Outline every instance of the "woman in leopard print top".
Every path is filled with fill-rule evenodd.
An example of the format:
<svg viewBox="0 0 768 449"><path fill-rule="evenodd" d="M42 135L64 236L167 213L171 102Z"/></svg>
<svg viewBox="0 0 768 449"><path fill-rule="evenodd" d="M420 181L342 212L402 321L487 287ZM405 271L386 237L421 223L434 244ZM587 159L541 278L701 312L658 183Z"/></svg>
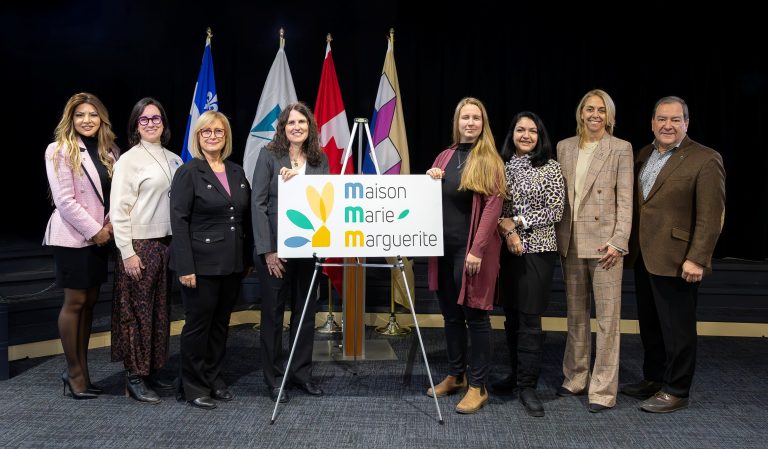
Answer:
<svg viewBox="0 0 768 449"><path fill-rule="evenodd" d="M561 219L564 206L564 184L559 164L552 158L552 147L544 124L536 114L527 111L518 113L513 119L502 149L502 157L506 162L507 185L509 200L504 202L498 229L507 247L502 247L499 291L506 317L505 328L510 354L512 373L504 379L492 385L497 394L510 394L518 387L521 401L531 416L544 416L543 406L535 391L539 375L544 337L541 325L541 316L548 304L554 267L557 257L554 224Z"/></svg>

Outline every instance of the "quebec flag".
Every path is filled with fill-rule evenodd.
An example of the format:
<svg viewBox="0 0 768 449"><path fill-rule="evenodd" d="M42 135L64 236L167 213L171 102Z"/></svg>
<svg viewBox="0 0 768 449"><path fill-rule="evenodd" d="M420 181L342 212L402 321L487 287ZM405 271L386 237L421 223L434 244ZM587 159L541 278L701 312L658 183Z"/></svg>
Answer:
<svg viewBox="0 0 768 449"><path fill-rule="evenodd" d="M255 118L247 139L243 160L243 166L247 178L252 185L253 172L261 149L269 143L274 137L276 123L281 112L288 104L298 102L286 54L284 50L284 40L281 39L281 44L266 80L257 108Z"/></svg>
<svg viewBox="0 0 768 449"><path fill-rule="evenodd" d="M189 148L189 142L194 136L190 135L198 118L204 111L219 111L215 83L211 49L211 36L206 37L206 43L201 66L194 92L181 155L182 160L186 162L192 158Z"/></svg>

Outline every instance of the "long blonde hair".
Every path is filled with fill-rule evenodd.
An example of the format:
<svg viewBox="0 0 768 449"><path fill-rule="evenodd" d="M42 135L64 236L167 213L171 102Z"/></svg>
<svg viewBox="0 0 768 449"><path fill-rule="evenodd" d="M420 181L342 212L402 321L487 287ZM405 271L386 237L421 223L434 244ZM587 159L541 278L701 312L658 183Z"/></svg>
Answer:
<svg viewBox="0 0 768 449"><path fill-rule="evenodd" d="M575 116L576 114L577 127L576 131L578 137L579 147L582 148L586 140L586 125L581 115L582 111L588 99L593 96L599 97L604 102L606 109L606 115L605 132L612 136L616 125L616 109L615 104L607 92L601 89L593 89L585 94L577 106Z"/></svg>
<svg viewBox="0 0 768 449"><path fill-rule="evenodd" d="M112 131L108 113L102 102L95 95L85 92L81 92L70 97L65 106L60 120L55 130L54 138L57 145L51 158L54 162L60 157L64 157L74 172L80 175L82 162L80 149L77 139L78 135L74 127L74 114L77 107L85 103L92 105L98 114L101 122L98 131L98 152L99 158L106 168L110 177L112 176L114 160L109 157L109 153L114 144L115 135ZM54 171L58 173L58 164L54 164Z"/></svg>
<svg viewBox="0 0 768 449"><path fill-rule="evenodd" d="M472 97L465 97L456 105L453 121L453 146L459 145L460 141L459 119L462 108L467 105L475 105L480 109L483 123L481 132L471 149L465 168L462 174L459 190L468 190L488 196L499 196L506 197L506 184L504 164L496 148L495 141L490 128L486 109L481 101Z"/></svg>

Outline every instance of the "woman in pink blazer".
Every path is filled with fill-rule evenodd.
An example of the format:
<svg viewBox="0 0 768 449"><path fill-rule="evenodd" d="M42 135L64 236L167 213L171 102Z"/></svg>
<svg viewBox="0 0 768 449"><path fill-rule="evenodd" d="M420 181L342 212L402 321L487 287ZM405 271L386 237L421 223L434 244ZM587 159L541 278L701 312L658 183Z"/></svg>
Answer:
<svg viewBox="0 0 768 449"><path fill-rule="evenodd" d="M445 323L446 342L449 361L449 374L442 382L426 392L430 396L443 396L455 393L468 387L468 391L456 408L457 413L475 413L489 401L486 386L490 361L490 327L489 312L492 308L498 271L501 240L496 230L506 189L504 164L496 149L484 105L477 99L468 97L460 101L456 108L453 123L453 144L438 155L427 175L442 181L444 245L444 257L429 259L429 290L436 290ZM468 354L467 328L471 341L472 353Z"/></svg>
<svg viewBox="0 0 768 449"><path fill-rule="evenodd" d="M56 207L48 223L43 243L52 247L55 261L57 285L64 289L64 302L59 315L58 326L67 366L61 377L65 394L68 387L74 399L93 399L103 391L91 383L87 365L87 354L93 311L101 284L107 279L108 243L112 238L112 228L108 218L110 186L113 165L120 153L114 145L115 136L105 107L97 97L88 93L79 93L72 96L65 105L63 113L55 132L55 141L48 146L45 153L46 170L53 201Z"/></svg>

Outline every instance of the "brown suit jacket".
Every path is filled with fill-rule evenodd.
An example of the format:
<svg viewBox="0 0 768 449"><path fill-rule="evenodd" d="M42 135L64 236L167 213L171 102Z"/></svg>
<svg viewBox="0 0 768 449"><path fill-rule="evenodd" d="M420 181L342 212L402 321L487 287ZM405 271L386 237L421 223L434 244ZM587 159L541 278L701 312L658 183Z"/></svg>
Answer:
<svg viewBox="0 0 768 449"><path fill-rule="evenodd" d="M650 144L641 149L636 159L636 225L633 233L632 246L638 245L644 262L649 273L661 276L681 276L683 262L687 259L702 265L707 273L711 272L711 258L723 224L725 205L725 170L719 153L692 140L686 136L679 147L660 172L647 198L643 199L639 176L654 147Z"/></svg>
<svg viewBox="0 0 768 449"><path fill-rule="evenodd" d="M555 225L558 249L562 257L567 257L572 231L578 247L577 258L599 258L605 255L596 250L608 243L624 251L628 251L629 247L628 243L632 221L633 173L633 157L631 144L606 133L595 151L586 176L583 194L578 212L572 210L574 199L574 187L578 154L578 137L573 137L560 141L557 146L557 154L563 175L566 192L566 201L562 220Z"/></svg>

